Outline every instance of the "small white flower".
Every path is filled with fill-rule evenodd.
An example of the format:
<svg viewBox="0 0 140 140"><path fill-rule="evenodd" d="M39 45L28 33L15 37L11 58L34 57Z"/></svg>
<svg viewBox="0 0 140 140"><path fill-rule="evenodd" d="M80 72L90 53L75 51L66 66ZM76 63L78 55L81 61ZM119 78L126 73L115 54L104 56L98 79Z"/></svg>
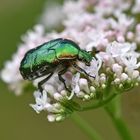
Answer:
<svg viewBox="0 0 140 140"><path fill-rule="evenodd" d="M98 0L98 3L95 7L96 12L100 15L105 15L106 16L110 15L115 14L118 12L121 12L128 9L129 8L131 3L129 1L125 1L125 2L122 0L117 0L114 2L115 1L105 0L101 1L103 0Z"/></svg>
<svg viewBox="0 0 140 140"><path fill-rule="evenodd" d="M54 95L53 95L55 100L60 101L64 98L63 97L62 95L58 93L54 93Z"/></svg>
<svg viewBox="0 0 140 140"><path fill-rule="evenodd" d="M47 116L49 122L54 122L56 119L56 115L52 114L51 114Z"/></svg>
<svg viewBox="0 0 140 140"><path fill-rule="evenodd" d="M135 79L139 77L140 76L140 72L138 70L134 70L132 74L132 78Z"/></svg>
<svg viewBox="0 0 140 140"><path fill-rule="evenodd" d="M77 73L77 74L73 76L72 81L72 91L77 94L80 92L79 81L80 77L80 73Z"/></svg>
<svg viewBox="0 0 140 140"><path fill-rule="evenodd" d="M138 62L138 58L140 55L140 54L136 53L128 53L124 54L121 58L122 62L124 63L126 67L126 71L130 74L133 74L131 72L134 70L139 68L140 66L140 62Z"/></svg>
<svg viewBox="0 0 140 140"><path fill-rule="evenodd" d="M92 76L94 77L95 75L95 78L98 82L99 76L99 71L102 65L102 61L100 56L98 55L96 55L96 60L94 57L92 61L91 60L91 65L87 67L86 68L86 72Z"/></svg>
<svg viewBox="0 0 140 140"><path fill-rule="evenodd" d="M38 92L40 91L35 91L34 94L35 99L36 103L37 104L30 104L31 107L38 113L39 113L46 108L45 107L45 106L48 100L47 99L47 94L44 89L43 93Z"/></svg>
<svg viewBox="0 0 140 140"><path fill-rule="evenodd" d="M80 1L82 0L78 1L68 1L64 3L63 9L64 13L68 16L71 16L77 14L85 12L84 11L83 7L84 9L84 3L85 5L84 1Z"/></svg>
<svg viewBox="0 0 140 140"><path fill-rule="evenodd" d="M44 11L40 18L40 23L44 25L46 28L50 30L51 29L55 29L59 27L60 26L61 26L64 15L63 11L62 10L62 6L55 3L50 3L48 6L48 2L47 2L44 8Z"/></svg>
<svg viewBox="0 0 140 140"><path fill-rule="evenodd" d="M117 77L114 81L115 84L120 84L120 81L122 81L118 78Z"/></svg>
<svg viewBox="0 0 140 140"><path fill-rule="evenodd" d="M124 36L120 35L117 36L117 41L121 43L124 43L125 41L125 40Z"/></svg>
<svg viewBox="0 0 140 140"><path fill-rule="evenodd" d="M51 113L58 114L64 111L62 106L60 105L62 104L56 103L46 103L45 107L43 108L46 110Z"/></svg>
<svg viewBox="0 0 140 140"><path fill-rule="evenodd" d="M57 121L58 122L64 120L65 117L63 115L59 114L49 114L47 117L49 122L53 122Z"/></svg>
<svg viewBox="0 0 140 140"><path fill-rule="evenodd" d="M80 89L87 93L90 93L88 85L88 83L87 79L81 78L80 77L79 83Z"/></svg>
<svg viewBox="0 0 140 140"><path fill-rule="evenodd" d="M100 52L99 54L102 60L104 65L107 67L107 66L110 67L115 63L115 61L112 56L111 54L104 52Z"/></svg>
<svg viewBox="0 0 140 140"><path fill-rule="evenodd" d="M31 30L28 31L26 35L22 36L22 40L26 43L30 43L29 44L29 46L25 46L27 47L25 48L29 47L29 49L34 48L33 46L30 46L31 45L35 45L33 44L38 42L37 39L39 36L41 38L44 34L44 27L40 24L41 25L37 24L39 25L34 26L34 30L33 31Z"/></svg>
<svg viewBox="0 0 140 140"><path fill-rule="evenodd" d="M122 82L127 80L128 79L128 75L126 73L122 73L121 76L121 80Z"/></svg>
<svg viewBox="0 0 140 140"><path fill-rule="evenodd" d="M99 30L94 30L92 31L91 29L90 33L88 33L86 37L87 37L89 38L89 42L86 47L87 52L88 51L92 51L93 48L97 48L99 50L104 50L104 49L108 43L108 40L106 38L106 34L103 32Z"/></svg>
<svg viewBox="0 0 140 140"><path fill-rule="evenodd" d="M53 85L49 84L45 84L44 88L46 92L50 94L51 95L52 95L56 92L57 92L55 87Z"/></svg>
<svg viewBox="0 0 140 140"><path fill-rule="evenodd" d="M80 98L84 98L85 94L85 92L81 91L75 95Z"/></svg>
<svg viewBox="0 0 140 140"><path fill-rule="evenodd" d="M127 33L127 38L129 41L133 41L134 37L134 33L130 31L128 32Z"/></svg>
<svg viewBox="0 0 140 140"><path fill-rule="evenodd" d="M90 87L90 91L93 93L96 91L95 87L91 86Z"/></svg>
<svg viewBox="0 0 140 140"><path fill-rule="evenodd" d="M127 16L125 15L127 14L123 14L120 12L119 11L116 15L116 16L118 19L118 23L115 27L115 29L119 31L121 33L123 34L121 35L124 35L132 24L134 23L134 18L131 17L131 18Z"/></svg>
<svg viewBox="0 0 140 140"><path fill-rule="evenodd" d="M113 64L112 68L113 72L115 72L118 76L122 73L123 69L122 66L118 65L120 64L114 63L116 64Z"/></svg>
<svg viewBox="0 0 140 140"><path fill-rule="evenodd" d="M107 79L106 80L106 76L103 72L100 76L100 83L103 84L105 83Z"/></svg>
<svg viewBox="0 0 140 140"><path fill-rule="evenodd" d="M110 44L108 44L106 52L110 54L114 57L119 57L124 55L128 53L129 52L134 51L136 49L136 45L134 42L133 44L127 43L120 43L115 41Z"/></svg>

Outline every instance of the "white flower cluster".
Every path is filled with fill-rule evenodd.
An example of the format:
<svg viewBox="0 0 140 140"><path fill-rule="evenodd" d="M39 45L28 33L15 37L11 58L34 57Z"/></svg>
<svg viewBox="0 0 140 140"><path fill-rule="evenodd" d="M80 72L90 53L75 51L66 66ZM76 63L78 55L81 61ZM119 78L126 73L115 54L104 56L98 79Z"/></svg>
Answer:
<svg viewBox="0 0 140 140"><path fill-rule="evenodd" d="M134 7L133 5L132 12L134 13L138 13L136 14L140 13L140 7L139 9L140 5L140 0L135 0Z"/></svg>
<svg viewBox="0 0 140 140"><path fill-rule="evenodd" d="M22 36L22 41L25 43L20 44L18 47L18 48L17 52L13 55L12 60L10 60L5 63L5 67L1 72L1 77L10 87L16 94L17 95L21 94L23 90L24 87L26 86L27 82L25 82L20 74L19 69L20 63L26 52L31 49L36 47L36 45L40 45L43 42L47 41L47 40L44 35L45 34L44 27L40 25L36 25L34 28L34 31L29 30L25 36Z"/></svg>
<svg viewBox="0 0 140 140"><path fill-rule="evenodd" d="M34 96L35 96L36 104L30 104L38 114L41 110L47 110L49 115L48 116L48 121L58 121L62 120L69 114L73 112L74 107L66 106L72 102L74 96L83 100L97 99L99 93L103 93L109 84L116 90L121 92L129 89L139 85L140 79L140 75L139 71L140 65L140 53L136 51L140 43L140 22L139 24L133 15L133 13L139 13L139 8L137 8L140 2L136 0L134 4L131 1L127 0L125 2L122 0L111 1L105 0L80 0L78 1L66 1L61 12L63 11L64 19L63 17L62 23L64 26L64 31L57 33L58 32L45 33L45 25L36 25L33 31L30 31L22 38L23 42L19 47L17 53L15 53L11 61L5 62L5 68L1 72L1 76L4 81L9 84L12 89L18 94L22 92L25 82L22 78L19 73L19 68L20 62L24 55L28 50L37 46L40 44L52 39L61 38L66 38L70 39L74 41L79 45L81 49L94 52L94 49L98 50L98 53L94 56L90 66L86 66L79 62L77 62L79 66L83 68L87 73L95 77L96 78L88 77L78 72L71 68L63 75L67 85L71 89L71 93L68 93L64 87L63 83L59 81L57 73L52 76L50 80L45 83L43 87L44 90L42 94L38 91L35 91ZM36 80L32 83L36 86L39 80Z"/></svg>

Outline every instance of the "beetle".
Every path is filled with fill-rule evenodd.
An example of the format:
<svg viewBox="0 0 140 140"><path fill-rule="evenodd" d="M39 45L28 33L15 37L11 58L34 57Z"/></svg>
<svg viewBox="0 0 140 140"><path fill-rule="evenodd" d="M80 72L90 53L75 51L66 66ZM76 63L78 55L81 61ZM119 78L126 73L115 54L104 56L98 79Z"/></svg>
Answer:
<svg viewBox="0 0 140 140"><path fill-rule="evenodd" d="M79 67L76 63L77 60L80 61L84 62L87 66L90 66L90 63L92 59L92 55L86 51L81 49L80 48L76 43L71 40L62 38L58 38L44 43L41 45L37 47L32 49L25 53L25 55L21 61L19 69L23 79L28 80L34 80L40 77L47 75L48 76L38 83L38 87L41 92L43 90L42 86L53 74L56 70L57 69L59 68L58 75L60 81L63 82L64 86L65 86L66 90L70 91L67 86L66 87L65 81L62 76L67 70L70 66L73 66L76 70L89 76L95 78L95 77L90 75L83 69Z"/></svg>

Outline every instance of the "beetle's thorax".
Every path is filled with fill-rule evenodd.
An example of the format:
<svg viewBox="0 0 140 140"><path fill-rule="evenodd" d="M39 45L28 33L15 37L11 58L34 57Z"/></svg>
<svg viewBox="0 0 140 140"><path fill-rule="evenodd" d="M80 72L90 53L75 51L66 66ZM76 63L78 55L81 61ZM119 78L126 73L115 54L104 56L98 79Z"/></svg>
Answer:
<svg viewBox="0 0 140 140"><path fill-rule="evenodd" d="M92 58L91 54L90 54L84 50L80 50L78 56L79 60L80 60L84 62L88 65L89 65L92 59Z"/></svg>

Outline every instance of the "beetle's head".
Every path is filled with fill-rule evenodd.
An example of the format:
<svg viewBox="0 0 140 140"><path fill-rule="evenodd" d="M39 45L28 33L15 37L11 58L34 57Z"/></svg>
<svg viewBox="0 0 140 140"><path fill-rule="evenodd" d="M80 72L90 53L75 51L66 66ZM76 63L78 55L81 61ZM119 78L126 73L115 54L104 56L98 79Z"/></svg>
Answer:
<svg viewBox="0 0 140 140"><path fill-rule="evenodd" d="M85 50L81 50L79 53L79 60L83 61L87 66L90 66L90 63L92 59L92 55L86 51Z"/></svg>

